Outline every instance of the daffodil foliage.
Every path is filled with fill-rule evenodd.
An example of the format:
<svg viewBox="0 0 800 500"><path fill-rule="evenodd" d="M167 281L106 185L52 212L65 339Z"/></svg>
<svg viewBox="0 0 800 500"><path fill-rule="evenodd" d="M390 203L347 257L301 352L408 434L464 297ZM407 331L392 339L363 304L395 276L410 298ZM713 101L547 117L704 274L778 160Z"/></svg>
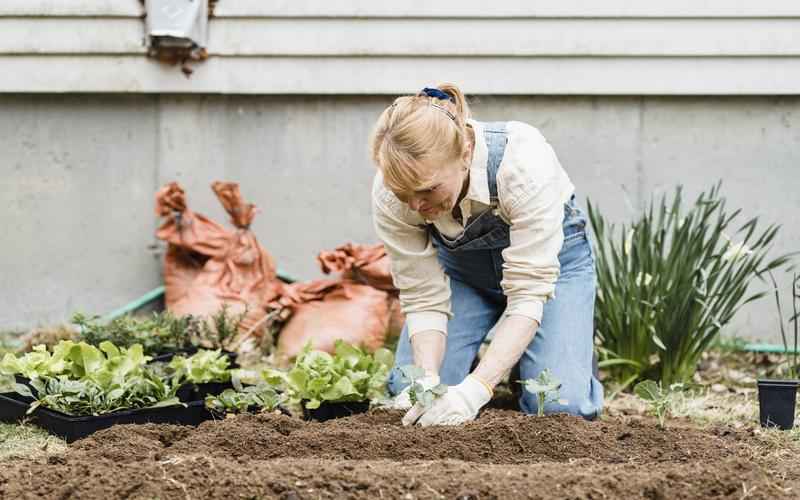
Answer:
<svg viewBox="0 0 800 500"><path fill-rule="evenodd" d="M767 293L763 282L766 272L786 266L790 255L767 258L779 228L773 224L761 230L757 217L746 219L739 210L729 210L718 185L701 194L687 210L682 203L682 191L679 187L669 201L666 195L659 202L651 201L647 210L630 225L623 225L618 232L589 202L589 215L594 234L598 287L595 312L596 334L600 344L601 364L622 387L644 379L658 380L666 387L677 382L686 382L691 378L701 355L744 304L759 299Z"/></svg>

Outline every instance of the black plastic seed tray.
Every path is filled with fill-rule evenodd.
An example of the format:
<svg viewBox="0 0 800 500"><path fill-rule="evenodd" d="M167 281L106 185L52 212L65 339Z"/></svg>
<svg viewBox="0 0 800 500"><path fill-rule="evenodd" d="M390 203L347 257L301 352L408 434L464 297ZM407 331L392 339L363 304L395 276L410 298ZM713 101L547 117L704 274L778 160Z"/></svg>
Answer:
<svg viewBox="0 0 800 500"><path fill-rule="evenodd" d="M121 411L99 416L70 416L60 412L40 407L27 417L31 423L43 428L52 434L62 437L69 443L88 436L97 431L116 425L153 423L157 424L198 425L204 421L214 418L213 414L205 408L203 401L194 401L187 404L161 408L151 408ZM13 422L25 417L31 400L15 393L0 394L0 420Z"/></svg>
<svg viewBox="0 0 800 500"><path fill-rule="evenodd" d="M204 401L207 395L220 395L224 390L233 388L232 382L210 382L212 383L194 384L185 384L181 386L177 392L177 395L182 402L197 401L197 400Z"/></svg>

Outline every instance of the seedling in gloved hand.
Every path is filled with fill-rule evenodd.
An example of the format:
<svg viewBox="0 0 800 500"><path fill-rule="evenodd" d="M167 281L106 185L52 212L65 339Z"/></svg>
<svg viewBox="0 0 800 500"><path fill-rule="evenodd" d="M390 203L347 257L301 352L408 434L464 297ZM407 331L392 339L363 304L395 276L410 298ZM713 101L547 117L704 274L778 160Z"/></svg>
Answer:
<svg viewBox="0 0 800 500"><path fill-rule="evenodd" d="M527 379L520 382L524 385L526 390L537 395L538 403L537 416L544 416L544 407L546 403L557 401L562 404L567 404L567 401L559 399L559 391L561 387L561 382L550 373L549 369L545 369L534 379Z"/></svg>
<svg viewBox="0 0 800 500"><path fill-rule="evenodd" d="M651 412L657 417L660 428L664 429L666 416L669 409L672 395L676 393L681 392L684 388L684 384L680 383L671 384L666 390L662 388L661 384L651 380L646 380L637 384L634 389L634 393L649 404Z"/></svg>
<svg viewBox="0 0 800 500"><path fill-rule="evenodd" d="M403 381L409 383L409 398L412 405L419 403L425 408L429 408L435 400L444 395L448 389L447 385L441 383L431 388L427 389L418 381L426 376L423 369L414 365L406 365L398 368Z"/></svg>

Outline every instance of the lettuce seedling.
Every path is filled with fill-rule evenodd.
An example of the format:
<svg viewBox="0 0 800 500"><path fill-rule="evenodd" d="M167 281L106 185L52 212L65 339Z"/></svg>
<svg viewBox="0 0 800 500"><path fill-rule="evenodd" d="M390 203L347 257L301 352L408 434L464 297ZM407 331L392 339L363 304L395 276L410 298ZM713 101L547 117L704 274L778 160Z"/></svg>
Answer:
<svg viewBox="0 0 800 500"><path fill-rule="evenodd" d="M174 356L169 365L174 372L177 380L198 384L214 382L226 382L231 380L231 373L229 367L230 361L227 355L222 354L221 350L200 350L189 358L179 355Z"/></svg>
<svg viewBox="0 0 800 500"><path fill-rule="evenodd" d="M51 354L45 345L38 345L33 347L33 351L26 353L18 358L13 353L7 353L0 364L0 373L7 375L20 375L30 379L37 377L55 376L71 372L74 366L71 356L72 349L79 344L65 339L54 346Z"/></svg>
<svg viewBox="0 0 800 500"><path fill-rule="evenodd" d="M448 386L441 383L433 387L427 389L418 381L424 377L425 373L423 369L414 365L405 365L398 368L402 382L409 384L409 398L412 405L419 403L425 408L429 408L435 400L447 393Z"/></svg>
<svg viewBox="0 0 800 500"><path fill-rule="evenodd" d="M684 390L684 384L680 383L671 384L668 389L664 390L660 382L656 382L652 380L646 380L637 384L634 388L634 393L640 398L649 404L651 413L657 417L660 428L664 429L666 417L670 407L671 400L673 395Z"/></svg>
<svg viewBox="0 0 800 500"><path fill-rule="evenodd" d="M264 382L255 386L239 387L235 389L227 389L217 396L212 395L206 396L205 403L207 408L220 412L229 412L236 413L245 412L254 408L263 409L268 411L272 411L278 407L283 401L283 395L276 392L274 388Z"/></svg>
<svg viewBox="0 0 800 500"><path fill-rule="evenodd" d="M552 375L549 369L545 369L534 379L528 379L520 381L524 386L526 390L536 395L538 403L537 410L537 416L544 416L544 405L549 402L567 402L559 399L559 391L562 385L560 381Z"/></svg>
<svg viewBox="0 0 800 500"><path fill-rule="evenodd" d="M87 344L65 341L54 347L53 355L48 358L50 364L21 364L11 367L23 374L30 373L30 384L35 394L26 385L18 384L14 387L18 393L36 399L29 409L29 414L41 405L72 415L97 415L125 409L165 406L179 404L176 394L177 386L150 371L147 366L148 356L144 356L141 345L136 344L127 349L118 347L108 342L101 342L99 348ZM65 364L57 371L53 366L54 359ZM37 354L47 353L37 347ZM14 365L9 359L7 365Z"/></svg>
<svg viewBox="0 0 800 500"><path fill-rule="evenodd" d="M371 355L356 347L337 339L334 348L334 354L312 349L309 342L297 356L294 366L287 372L271 369L262 372L263 379L271 385L283 388L288 395L290 404L299 404L304 401L306 409L316 409L324 402L354 402L381 399L385 394L386 386L389 370L393 364L393 354L386 349L379 349Z"/></svg>

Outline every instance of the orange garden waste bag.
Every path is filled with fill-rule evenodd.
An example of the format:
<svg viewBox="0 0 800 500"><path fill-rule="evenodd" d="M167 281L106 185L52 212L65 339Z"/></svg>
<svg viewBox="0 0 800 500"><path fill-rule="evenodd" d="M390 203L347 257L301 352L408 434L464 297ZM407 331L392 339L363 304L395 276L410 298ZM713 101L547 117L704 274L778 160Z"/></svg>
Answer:
<svg viewBox="0 0 800 500"><path fill-rule="evenodd" d="M390 262L384 246L380 244L370 246L348 243L333 250L320 252L317 258L321 268L325 274L340 273L342 278L351 280L393 293L397 291L393 284L390 268Z"/></svg>
<svg viewBox="0 0 800 500"><path fill-rule="evenodd" d="M240 335L263 335L269 305L278 295L283 285L277 278L273 259L258 242L249 227L257 211L255 205L244 203L237 183L213 182L212 189L230 217L236 229L230 230L203 216L188 209L184 191L175 181L161 188L156 195L156 214L164 219L157 232L157 237L168 244L164 262L165 300L167 309L177 315L213 316L226 305L230 314L237 316L246 312L239 326Z"/></svg>
<svg viewBox="0 0 800 500"><path fill-rule="evenodd" d="M324 273L339 273L339 279L314 281L286 286L280 299L272 306L276 308L282 308L288 320L280 331L277 344L278 363L285 364L299 353L309 340L314 348L333 353L335 340L341 339L351 344L361 346L371 352L381 347L389 340L399 335L404 322L397 296L397 290L393 287L388 258L383 245L366 246L348 243L332 251L322 251L317 258Z"/></svg>
<svg viewBox="0 0 800 500"><path fill-rule="evenodd" d="M341 273L342 279L349 279L389 292L389 305L390 319L386 339L390 340L399 336L404 325L405 318L401 310L398 295L398 290L394 287L391 274L390 261L383 244L369 245L361 245L349 243L330 251L324 251L319 254L318 258L322 271L327 274L332 272Z"/></svg>
<svg viewBox="0 0 800 500"><path fill-rule="evenodd" d="M290 310L291 316L278 334L276 363L286 366L310 340L313 348L333 353L335 340L341 339L350 344L362 347L372 352L384 345L389 320L389 304L387 292L348 280L319 280L311 282L287 285L280 301L282 306Z"/></svg>

